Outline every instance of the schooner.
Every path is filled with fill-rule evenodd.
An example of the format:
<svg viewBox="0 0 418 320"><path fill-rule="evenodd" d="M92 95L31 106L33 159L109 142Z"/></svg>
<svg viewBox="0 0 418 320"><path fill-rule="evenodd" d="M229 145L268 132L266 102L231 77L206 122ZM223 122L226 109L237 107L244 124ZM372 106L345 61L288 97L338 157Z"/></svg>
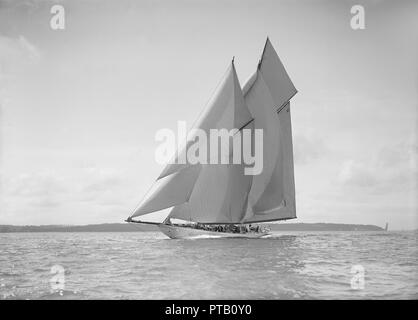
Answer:
<svg viewBox="0 0 418 320"><path fill-rule="evenodd" d="M209 129L236 129L263 130L262 171L256 175L245 175L243 164L230 163L212 164L182 162L176 161L187 149L196 138L192 135L188 137L184 147L166 166L146 196L126 221L131 222L156 224L164 234L171 238L224 237L263 237L269 233L263 228L248 227L252 224L277 221L296 218L294 170L290 107L290 100L297 92L284 67L271 43L267 37L261 58L254 73L241 89L233 60L212 98L197 121L194 127L209 133ZM166 219L160 223L141 221L134 218L162 210L171 208ZM235 139L242 139L241 135L236 135ZM172 223L180 220L188 223Z"/></svg>

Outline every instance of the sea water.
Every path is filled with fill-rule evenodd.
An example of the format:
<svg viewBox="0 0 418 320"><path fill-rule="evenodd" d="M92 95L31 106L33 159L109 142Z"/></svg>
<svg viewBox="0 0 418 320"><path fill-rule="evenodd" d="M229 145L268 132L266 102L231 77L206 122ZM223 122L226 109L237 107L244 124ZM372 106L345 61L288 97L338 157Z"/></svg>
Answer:
<svg viewBox="0 0 418 320"><path fill-rule="evenodd" d="M418 299L418 232L275 232L272 237L264 239L214 239L172 240L157 232L132 232L124 233L0 233L0 299Z"/></svg>

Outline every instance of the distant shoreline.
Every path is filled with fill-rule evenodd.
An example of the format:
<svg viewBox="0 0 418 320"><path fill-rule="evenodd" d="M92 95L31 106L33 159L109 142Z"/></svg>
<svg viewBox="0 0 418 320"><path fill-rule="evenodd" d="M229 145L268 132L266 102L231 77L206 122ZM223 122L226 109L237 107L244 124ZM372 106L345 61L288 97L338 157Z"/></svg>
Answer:
<svg viewBox="0 0 418 320"><path fill-rule="evenodd" d="M20 233L29 232L137 232L158 231L158 227L151 225L120 223L105 223L101 224L79 225L46 225L36 226L32 225L24 226L4 225L0 225L0 233L12 233L16 232ZM383 228L373 225L349 224L323 223L286 223L282 224L268 224L272 231L384 231Z"/></svg>

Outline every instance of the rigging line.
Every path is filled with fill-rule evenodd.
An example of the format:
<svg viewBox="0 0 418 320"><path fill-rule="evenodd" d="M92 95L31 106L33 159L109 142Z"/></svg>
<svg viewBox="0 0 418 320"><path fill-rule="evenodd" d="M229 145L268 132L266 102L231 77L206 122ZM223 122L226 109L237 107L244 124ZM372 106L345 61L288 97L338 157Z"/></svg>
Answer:
<svg viewBox="0 0 418 320"><path fill-rule="evenodd" d="M143 221L139 220L135 220L131 219L130 221L125 220L125 221L134 223L145 224L155 225L159 225L162 223L155 222Z"/></svg>
<svg viewBox="0 0 418 320"><path fill-rule="evenodd" d="M142 202L143 204L143 202L148 194L149 194L151 190L155 184L156 181L153 182L147 191L138 203L133 211L129 217L133 217L132 216L136 211L139 207Z"/></svg>
<svg viewBox="0 0 418 320"><path fill-rule="evenodd" d="M192 187L190 192L187 198L187 201L185 202L189 202L190 199L192 195L195 188L196 183L200 176L202 171L203 170L202 165L201 163L197 163L197 164L191 166L199 166L198 171L199 169L199 171L193 184L193 187Z"/></svg>
<svg viewBox="0 0 418 320"><path fill-rule="evenodd" d="M209 104L220 86L224 81L232 66L231 64L224 73L220 80L213 91L209 99L199 113L197 117L190 128L187 132L186 137L186 143L183 145L181 145L181 151L178 147L171 160L175 160L176 158L180 153L185 148L187 153L187 136L190 132L195 127L198 122L202 117L204 113L207 109ZM161 173L160 174L157 178L156 181L174 173L176 172L173 172L173 173L160 177Z"/></svg>
<svg viewBox="0 0 418 320"><path fill-rule="evenodd" d="M276 112L277 112L278 115L290 101L298 92L297 90L280 106L279 106ZM242 126L240 127L238 131L240 131L250 124L250 123L256 119L253 118L250 120ZM257 80L256 78L253 83L249 89L248 89L247 93L249 92L254 85ZM260 59L260 65L262 61ZM258 76L258 71L257 73L257 78ZM263 52L264 54L264 51Z"/></svg>
<svg viewBox="0 0 418 320"><path fill-rule="evenodd" d="M276 113L279 114L286 106L297 92L297 90L286 102L277 109ZM238 131L240 131L246 127L256 119L253 118L250 120L240 128L239 129ZM239 132L235 133L236 134Z"/></svg>
<svg viewBox="0 0 418 320"><path fill-rule="evenodd" d="M264 220L254 221L243 222L243 224L259 223L266 222L278 221L287 220L295 219L298 217L294 216L296 217L283 218L275 219L268 219Z"/></svg>
<svg viewBox="0 0 418 320"><path fill-rule="evenodd" d="M268 36L265 42L265 46L264 44L263 50L261 56L261 57L257 66L258 71L259 70L261 69L261 65L263 60L264 55L267 45L268 41L269 43L269 39Z"/></svg>
<svg viewBox="0 0 418 320"><path fill-rule="evenodd" d="M132 213L131 213L130 217L132 217L132 216L141 204L145 200L147 196L158 181L161 180L161 179L158 179L154 181L143 196L136 206ZM145 214L144 215L152 213L161 210L156 210ZM179 172L184 169L186 169L187 168L183 168L176 172ZM168 176L166 176L162 178L162 179L165 178ZM164 209L160 209L162 210Z"/></svg>
<svg viewBox="0 0 418 320"><path fill-rule="evenodd" d="M201 110L196 119L193 123L191 128L194 128L196 124L201 118L201 117L205 110L206 111L210 101L211 101L217 91L219 87L226 77L231 67L231 64L224 73L221 79L218 83L210 96L210 97Z"/></svg>
<svg viewBox="0 0 418 320"><path fill-rule="evenodd" d="M278 108L277 112L278 114L285 108L287 104L289 104L291 99L298 93L297 89L290 98Z"/></svg>

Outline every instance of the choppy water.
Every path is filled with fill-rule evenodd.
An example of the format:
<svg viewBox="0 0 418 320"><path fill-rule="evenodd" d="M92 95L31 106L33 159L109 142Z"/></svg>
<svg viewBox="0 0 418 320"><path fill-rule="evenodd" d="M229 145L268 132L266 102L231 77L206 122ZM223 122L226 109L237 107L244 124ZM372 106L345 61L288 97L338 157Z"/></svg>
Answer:
<svg viewBox="0 0 418 320"><path fill-rule="evenodd" d="M0 299L381 299L418 299L418 232L383 232L277 233L271 239L223 239L171 240L159 233L145 232L131 233L26 233L0 234ZM51 269L55 264L64 268L63 287L56 283L55 292L50 282L53 275ZM364 289L362 289L361 268L364 268ZM355 265L363 266L354 268L360 272L356 275L350 272ZM354 276L356 280L351 284Z"/></svg>

